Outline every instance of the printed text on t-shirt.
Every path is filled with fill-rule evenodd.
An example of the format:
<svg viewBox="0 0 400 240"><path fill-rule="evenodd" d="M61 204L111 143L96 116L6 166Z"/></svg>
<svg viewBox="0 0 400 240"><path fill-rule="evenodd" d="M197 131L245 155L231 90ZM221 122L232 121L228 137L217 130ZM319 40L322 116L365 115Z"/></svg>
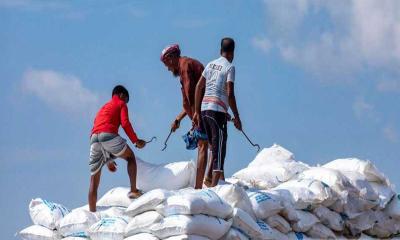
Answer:
<svg viewBox="0 0 400 240"><path fill-rule="evenodd" d="M211 69L221 71L223 66L215 64L210 64L210 68L213 68Z"/></svg>

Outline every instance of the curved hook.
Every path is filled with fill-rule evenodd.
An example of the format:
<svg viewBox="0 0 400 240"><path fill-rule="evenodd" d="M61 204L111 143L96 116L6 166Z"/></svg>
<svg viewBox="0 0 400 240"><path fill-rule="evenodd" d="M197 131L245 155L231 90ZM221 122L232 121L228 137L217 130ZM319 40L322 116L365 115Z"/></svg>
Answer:
<svg viewBox="0 0 400 240"><path fill-rule="evenodd" d="M171 134L172 134L172 130L171 130L166 139L164 143L164 145L163 149L160 150L163 151L167 148L167 143L169 139Z"/></svg>
<svg viewBox="0 0 400 240"><path fill-rule="evenodd" d="M254 144L249 138L243 130L241 130L241 131L246 138L252 146L257 147L257 152L261 151L260 150L260 148L259 144Z"/></svg>
<svg viewBox="0 0 400 240"><path fill-rule="evenodd" d="M153 136L149 141L146 141L146 145L148 143L150 143L154 140L157 140L157 137Z"/></svg>

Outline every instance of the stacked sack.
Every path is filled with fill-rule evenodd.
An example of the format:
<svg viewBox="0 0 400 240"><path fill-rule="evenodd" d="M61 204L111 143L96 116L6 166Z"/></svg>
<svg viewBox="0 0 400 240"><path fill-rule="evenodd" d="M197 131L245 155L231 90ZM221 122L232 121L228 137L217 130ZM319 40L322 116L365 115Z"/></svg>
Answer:
<svg viewBox="0 0 400 240"><path fill-rule="evenodd" d="M277 186L282 183L294 178L303 171L309 168L307 164L294 160L294 154L278 145L274 144L272 147L263 149L247 167L235 173L232 180L244 186L250 186L259 189L269 189Z"/></svg>
<svg viewBox="0 0 400 240"><path fill-rule="evenodd" d="M26 228L19 233L22 239L30 239L34 240L38 239L57 239L61 238L57 230L60 222L64 217L71 212L64 206L60 204L54 203L40 198L36 198L31 201L29 205L29 211L32 221L34 225Z"/></svg>
<svg viewBox="0 0 400 240"><path fill-rule="evenodd" d="M62 205L38 198L32 200L29 206L29 210L33 225L22 230L18 233L22 239L38 240L63 239L71 240L76 239L113 239L123 239L125 233L125 229L129 222L130 217L125 214L125 210L134 201L127 197L130 188L118 187L107 192L97 203L97 208L98 212L94 213L90 212L87 205L70 211ZM195 166L192 161L184 161L157 165L148 163L138 158L137 157L138 176L138 180L137 184L139 188L148 191L160 187L171 190L177 190L191 186L194 178Z"/></svg>
<svg viewBox="0 0 400 240"><path fill-rule="evenodd" d="M312 167L296 160L291 152L278 145L274 145L269 148L263 149L247 167L237 172L228 181L239 184L246 188L256 213L260 212L257 217L267 217L262 215L263 211L258 211L256 207L264 202L280 202L283 209L275 214L275 220L280 219L281 224L279 228L270 219L269 224L277 228L283 233L290 231L287 236L292 239L302 239L306 237L319 239L336 238L344 236L354 238L366 234L373 237L384 238L400 233L399 200L394 191L394 187L386 177L369 161L352 158L334 160L322 166ZM283 223L282 216L288 225ZM259 194L268 195L263 197ZM274 209L279 208L275 205Z"/></svg>
<svg viewBox="0 0 400 240"><path fill-rule="evenodd" d="M371 162L353 158L335 160L321 166L311 166L296 160L291 152L277 144L269 148L263 149L250 164L216 187L200 190L189 188L194 183L194 166L192 162L181 162L164 165L154 165L138 160L139 173L147 172L138 177L138 185L147 192L137 199L132 200L127 197L129 188L118 187L110 190L97 202L98 212L94 213L88 211L88 205L70 211L62 205L39 199L31 200L30 213L34 225L21 231L20 236L24 239L44 240L57 239L77 240L90 239L96 240L100 239L155 240L161 239L178 240L204 240L209 239L234 240L305 239L388 238L400 233L400 196L394 193L394 188L389 181Z"/></svg>
<svg viewBox="0 0 400 240"><path fill-rule="evenodd" d="M188 189L184 189L177 191L170 191L159 189L148 192L136 200L127 208L126 213L132 219L125 230L125 236L128 239L139 239L138 234L142 234L152 235L150 239L220 239L228 230L231 226L231 222L230 217L232 213L232 207L223 200L213 191L209 189L200 190Z"/></svg>

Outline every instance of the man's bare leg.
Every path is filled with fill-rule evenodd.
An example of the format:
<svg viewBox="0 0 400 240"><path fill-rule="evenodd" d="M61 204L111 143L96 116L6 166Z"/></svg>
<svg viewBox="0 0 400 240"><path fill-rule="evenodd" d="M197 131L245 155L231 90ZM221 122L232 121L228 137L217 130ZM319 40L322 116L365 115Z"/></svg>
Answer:
<svg viewBox="0 0 400 240"><path fill-rule="evenodd" d="M89 210L92 212L96 212L97 193L100 181L101 171L100 169L96 174L92 175L90 179L90 184L88 198L89 206Z"/></svg>
<svg viewBox="0 0 400 240"><path fill-rule="evenodd" d="M204 184L208 187L210 187L212 182L212 173L213 165L212 156L212 152L210 152L212 151L208 152L207 169L206 175L204 179ZM208 147L210 148L210 144Z"/></svg>
<svg viewBox="0 0 400 240"><path fill-rule="evenodd" d="M217 186L222 174L224 173L221 171L213 171L213 174L211 187L213 187Z"/></svg>
<svg viewBox="0 0 400 240"><path fill-rule="evenodd" d="M201 189L203 184L204 176L206 168L206 164L208 152L208 145L207 141L201 140L199 140L198 145L198 154L197 165L196 178L195 189Z"/></svg>
<svg viewBox="0 0 400 240"><path fill-rule="evenodd" d="M128 148L124 151L126 152L119 156L127 161L127 171L129 176L130 182L131 187L130 185L131 190L130 195L132 194L133 197L137 197L141 195L140 194L136 187L137 168L135 155L129 146L126 147Z"/></svg>

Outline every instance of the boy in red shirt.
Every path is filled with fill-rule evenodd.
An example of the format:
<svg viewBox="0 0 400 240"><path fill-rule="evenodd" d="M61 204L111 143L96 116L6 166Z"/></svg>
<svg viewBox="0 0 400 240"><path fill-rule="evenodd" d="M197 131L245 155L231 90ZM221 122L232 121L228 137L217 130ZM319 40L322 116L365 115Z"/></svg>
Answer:
<svg viewBox="0 0 400 240"><path fill-rule="evenodd" d="M136 181L137 169L135 156L125 139L118 135L119 126L121 125L129 138L139 149L144 147L146 143L144 140L138 139L129 120L127 104L129 101L129 94L126 88L118 84L113 90L112 95L112 99L103 106L98 112L94 121L94 126L92 130L90 140L91 144L90 151L90 161L89 165L91 169L91 174L89 194L88 198L90 211L95 212L96 210L97 194L101 173L101 168L106 164L111 172L116 172L116 165L114 161L117 157L123 158L128 162L127 166L129 178L130 178L131 190L128 195L129 198L138 198L141 194L136 187Z"/></svg>

